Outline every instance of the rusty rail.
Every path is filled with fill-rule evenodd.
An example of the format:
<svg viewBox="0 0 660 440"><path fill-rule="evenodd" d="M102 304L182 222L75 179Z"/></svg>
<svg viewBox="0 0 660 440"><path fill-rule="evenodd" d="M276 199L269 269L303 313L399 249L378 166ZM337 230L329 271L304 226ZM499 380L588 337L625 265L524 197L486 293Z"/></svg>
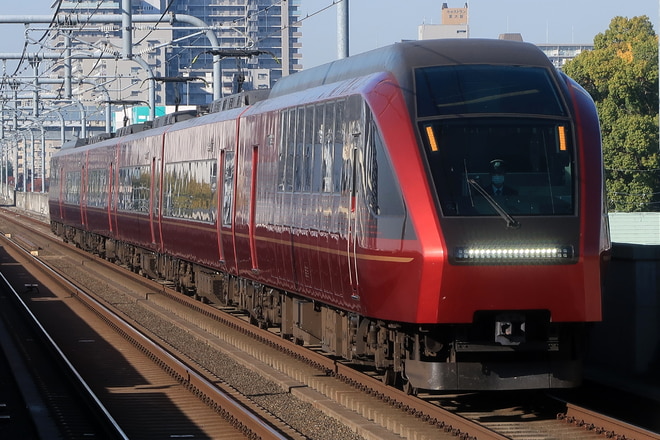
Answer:
<svg viewBox="0 0 660 440"><path fill-rule="evenodd" d="M619 440L660 440L660 435L644 429L598 413L582 407L567 403L567 409L566 413L557 415L559 419L582 427L586 430L593 431L603 435L607 438Z"/></svg>

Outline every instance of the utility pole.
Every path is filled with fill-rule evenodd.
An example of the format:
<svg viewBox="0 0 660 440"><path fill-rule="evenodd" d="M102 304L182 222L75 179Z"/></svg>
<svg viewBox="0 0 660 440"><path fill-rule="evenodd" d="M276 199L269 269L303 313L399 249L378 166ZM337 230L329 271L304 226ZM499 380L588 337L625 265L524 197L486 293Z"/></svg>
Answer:
<svg viewBox="0 0 660 440"><path fill-rule="evenodd" d="M132 27L133 29L132 21L131 0L122 0L121 10L122 16L122 31L123 53L123 57L128 60L133 58L133 54Z"/></svg>
<svg viewBox="0 0 660 440"><path fill-rule="evenodd" d="M349 0L340 0L337 5L337 37L338 51L337 55L338 59L349 57Z"/></svg>
<svg viewBox="0 0 660 440"><path fill-rule="evenodd" d="M290 29L289 2L285 1L280 5L281 10L280 14L282 19L282 32L281 37L282 45L281 43L282 51L281 63L282 69L282 76L284 77L290 75L290 37L291 31Z"/></svg>

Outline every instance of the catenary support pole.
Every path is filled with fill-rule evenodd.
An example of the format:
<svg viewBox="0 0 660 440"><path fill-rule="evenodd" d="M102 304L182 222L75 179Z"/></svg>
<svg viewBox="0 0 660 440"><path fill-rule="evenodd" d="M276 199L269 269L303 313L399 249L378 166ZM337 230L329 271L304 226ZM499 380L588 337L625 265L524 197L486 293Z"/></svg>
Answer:
<svg viewBox="0 0 660 440"><path fill-rule="evenodd" d="M337 37L338 51L337 55L338 59L349 57L349 0L340 0L337 5Z"/></svg>

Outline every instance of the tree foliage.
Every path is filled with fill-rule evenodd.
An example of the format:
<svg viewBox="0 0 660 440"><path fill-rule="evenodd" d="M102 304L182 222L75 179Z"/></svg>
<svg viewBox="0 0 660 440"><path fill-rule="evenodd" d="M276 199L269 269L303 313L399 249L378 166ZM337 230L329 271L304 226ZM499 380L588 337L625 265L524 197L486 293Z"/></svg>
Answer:
<svg viewBox="0 0 660 440"><path fill-rule="evenodd" d="M597 106L601 125L608 201L608 209L615 211L660 211L660 158L658 142L658 38L648 17L642 16L632 18L616 17L612 20L608 29L594 38L594 50L582 53L564 66L563 71L581 84L592 96Z"/></svg>

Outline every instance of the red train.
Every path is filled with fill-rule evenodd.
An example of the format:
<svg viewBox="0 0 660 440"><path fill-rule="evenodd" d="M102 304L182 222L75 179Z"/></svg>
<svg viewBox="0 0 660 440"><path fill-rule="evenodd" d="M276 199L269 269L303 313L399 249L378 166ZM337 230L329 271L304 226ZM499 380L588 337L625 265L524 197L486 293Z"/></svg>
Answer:
<svg viewBox="0 0 660 440"><path fill-rule="evenodd" d="M384 380L402 383L406 389L455 390L566 387L579 383L583 332L588 322L601 320L601 261L610 246L604 207L600 132L594 103L585 91L555 68L536 46L517 42L469 39L404 42L314 68L281 79L272 90L244 93L213 103L211 112L171 124L159 119L150 127L127 127L110 139L62 150L53 157L49 204L53 232L80 246L154 278L168 280L184 292L245 309L257 325L281 326L283 335L382 371Z"/></svg>

